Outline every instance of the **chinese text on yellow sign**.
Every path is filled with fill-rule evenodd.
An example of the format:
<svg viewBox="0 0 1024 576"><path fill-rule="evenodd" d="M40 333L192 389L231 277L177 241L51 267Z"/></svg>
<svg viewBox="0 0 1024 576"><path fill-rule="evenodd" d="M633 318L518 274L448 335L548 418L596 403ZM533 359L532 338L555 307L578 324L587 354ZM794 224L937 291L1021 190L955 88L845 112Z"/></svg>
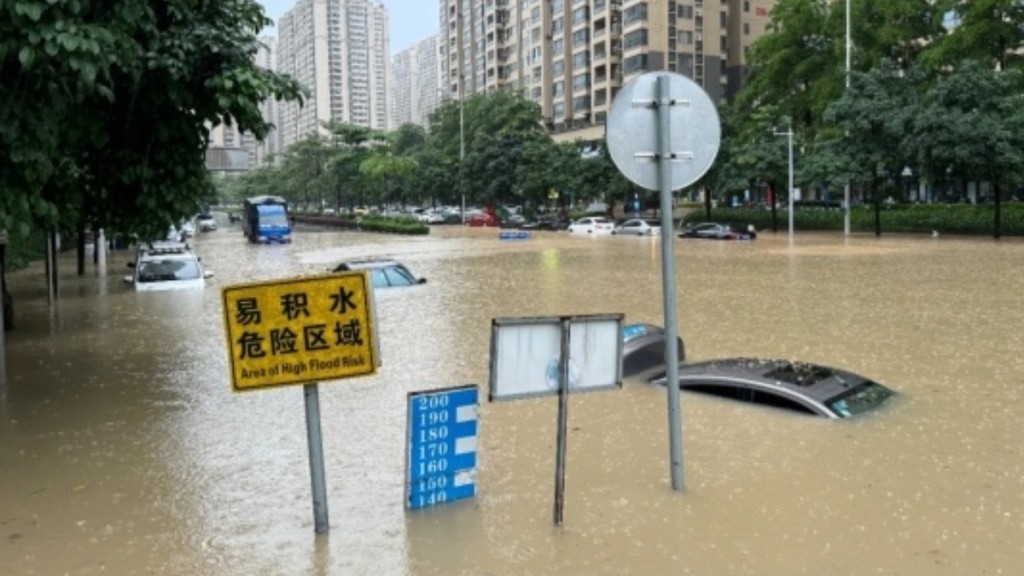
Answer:
<svg viewBox="0 0 1024 576"><path fill-rule="evenodd" d="M372 311L372 292L366 274L361 272L226 287L222 292L233 389L237 391L290 384L302 384L374 373L379 362Z"/></svg>

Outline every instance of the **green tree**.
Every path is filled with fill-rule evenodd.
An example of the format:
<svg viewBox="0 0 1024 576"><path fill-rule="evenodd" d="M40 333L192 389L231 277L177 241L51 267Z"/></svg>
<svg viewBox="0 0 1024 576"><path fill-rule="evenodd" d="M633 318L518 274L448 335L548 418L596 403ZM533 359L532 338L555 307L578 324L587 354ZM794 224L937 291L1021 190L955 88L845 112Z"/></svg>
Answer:
<svg viewBox="0 0 1024 576"><path fill-rule="evenodd" d="M1020 185L1024 171L1024 100L1021 96L1022 74L1017 70L1001 72L975 61L965 61L938 80L925 94L919 110L909 121L910 129L904 141L904 150L915 159L924 177L937 180L946 172L967 180L990 182L993 186L995 206L993 233L996 238L1000 237L1000 210L1003 185Z"/></svg>
<svg viewBox="0 0 1024 576"><path fill-rule="evenodd" d="M770 31L751 46L749 57L750 74L743 89L735 101L741 118L749 117L759 106L772 105L780 115L792 117L796 127L801 130L816 124L817 117L825 103L837 94L842 84L842 69L834 46L836 39L830 35L828 6L818 0L780 0L772 11Z"/></svg>
<svg viewBox="0 0 1024 576"><path fill-rule="evenodd" d="M1024 64L1024 12L1024 4L1017 0L973 0L969 2L953 0L943 0L937 4L944 13L955 14L953 25L949 31L927 46L926 56L930 64L936 68L969 59L980 61L986 65L1000 69L1019 68Z"/></svg>
<svg viewBox="0 0 1024 576"><path fill-rule="evenodd" d="M255 66L254 57L259 46L256 34L270 22L254 0L169 0L157 3L135 0L113 3L83 2L76 0L21 0L0 4L0 110L0 226L23 235L36 226L73 230L86 224L141 234L161 233L171 223L192 214L216 193L204 163L210 127L226 123L263 138L270 127L260 115L259 104L268 99L299 99L303 90L296 81Z"/></svg>
<svg viewBox="0 0 1024 576"><path fill-rule="evenodd" d="M867 73L855 72L851 79L851 86L842 96L828 107L825 113L826 121L835 125L844 135L835 139L835 148L846 161L842 172L851 175L851 180L864 184L875 207L876 235L880 234L880 210L884 192L898 177L906 165L912 162L903 144L905 136L910 130L910 122L918 113L917 97L926 78L917 67L906 72L900 69L891 61L883 61L880 66Z"/></svg>
<svg viewBox="0 0 1024 576"><path fill-rule="evenodd" d="M385 152L373 155L360 164L359 169L375 186L376 198L383 203L393 203L404 204L406 199L394 193L396 189L400 190L400 184L402 180L409 177L414 171L416 167L416 161L410 157L393 155Z"/></svg>

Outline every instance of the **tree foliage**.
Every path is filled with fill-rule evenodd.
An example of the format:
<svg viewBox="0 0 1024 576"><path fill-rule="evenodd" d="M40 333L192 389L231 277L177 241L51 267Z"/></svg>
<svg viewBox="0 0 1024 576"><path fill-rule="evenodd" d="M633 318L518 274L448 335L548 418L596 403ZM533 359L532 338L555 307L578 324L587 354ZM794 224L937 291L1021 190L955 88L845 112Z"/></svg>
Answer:
<svg viewBox="0 0 1024 576"><path fill-rule="evenodd" d="M125 232L156 233L195 211L214 194L204 162L210 127L229 123L262 139L270 128L258 108L267 99L301 99L302 89L293 79L258 68L253 59L259 46L256 35L269 21L254 0L169 0L157 3L134 0L113 3L76 0L20 0L0 3L0 105L0 226L23 233L36 226L76 229L86 224Z"/></svg>

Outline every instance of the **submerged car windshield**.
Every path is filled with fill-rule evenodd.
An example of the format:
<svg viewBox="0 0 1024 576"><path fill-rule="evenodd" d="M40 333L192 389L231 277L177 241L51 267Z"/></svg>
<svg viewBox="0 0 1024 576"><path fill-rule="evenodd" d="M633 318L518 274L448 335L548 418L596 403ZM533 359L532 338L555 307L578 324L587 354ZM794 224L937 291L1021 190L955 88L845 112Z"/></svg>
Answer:
<svg viewBox="0 0 1024 576"><path fill-rule="evenodd" d="M881 404L893 394L891 390L874 382L866 381L841 395L833 398L826 402L827 407L841 417L848 417L877 408Z"/></svg>
<svg viewBox="0 0 1024 576"><path fill-rule="evenodd" d="M141 283L180 280L188 280L201 278L200 270L194 259L179 258L175 259L147 260L140 261L137 280Z"/></svg>

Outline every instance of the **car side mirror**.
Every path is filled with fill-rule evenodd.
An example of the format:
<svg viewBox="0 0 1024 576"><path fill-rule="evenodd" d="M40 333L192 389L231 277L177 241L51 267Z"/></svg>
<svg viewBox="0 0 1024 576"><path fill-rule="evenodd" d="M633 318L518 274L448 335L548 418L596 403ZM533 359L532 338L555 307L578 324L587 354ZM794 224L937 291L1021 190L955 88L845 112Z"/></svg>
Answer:
<svg viewBox="0 0 1024 576"><path fill-rule="evenodd" d="M136 267L135 266L135 263L132 261L127 263L127 267L132 268Z"/></svg>
<svg viewBox="0 0 1024 576"><path fill-rule="evenodd" d="M203 275L204 279L205 279L213 277L214 273L212 271L208 270L204 270Z"/></svg>
<svg viewBox="0 0 1024 576"><path fill-rule="evenodd" d="M427 283L427 279L425 278L420 278L417 280L417 284L425 284Z"/></svg>

